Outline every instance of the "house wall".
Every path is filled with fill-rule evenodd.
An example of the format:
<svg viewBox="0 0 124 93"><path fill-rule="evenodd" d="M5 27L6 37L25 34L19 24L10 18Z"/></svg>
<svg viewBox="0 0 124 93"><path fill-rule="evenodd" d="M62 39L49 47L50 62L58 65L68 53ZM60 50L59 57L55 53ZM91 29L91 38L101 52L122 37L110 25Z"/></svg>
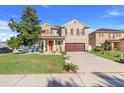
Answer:
<svg viewBox="0 0 124 93"><path fill-rule="evenodd" d="M65 28L62 29L62 36L66 36L65 41L65 43L85 43L85 49L88 50L88 43L89 45L88 37L89 31L88 33L88 28L85 28L86 26L78 22L75 23L73 22L70 23L65 25ZM67 29L73 29L73 35L69 34L70 35L65 35L66 28ZM84 35L77 35L77 29L83 29L84 31Z"/></svg>
<svg viewBox="0 0 124 93"><path fill-rule="evenodd" d="M44 24L45 25L41 25L43 26L41 27L43 31L44 29L44 32L40 35L45 36L57 36L57 31L59 31L55 29L51 29L54 27L48 24ZM48 33L49 31L50 33L51 34Z"/></svg>
<svg viewBox="0 0 124 93"><path fill-rule="evenodd" d="M91 48L91 50L95 48L96 46L96 33L91 33L93 34L89 34L89 45Z"/></svg>
<svg viewBox="0 0 124 93"><path fill-rule="evenodd" d="M109 33L103 33L103 36L101 37L98 35L101 33L96 33L96 37L95 35L96 39L96 41L95 48L96 46L100 46L100 44L102 44L107 40L109 40Z"/></svg>

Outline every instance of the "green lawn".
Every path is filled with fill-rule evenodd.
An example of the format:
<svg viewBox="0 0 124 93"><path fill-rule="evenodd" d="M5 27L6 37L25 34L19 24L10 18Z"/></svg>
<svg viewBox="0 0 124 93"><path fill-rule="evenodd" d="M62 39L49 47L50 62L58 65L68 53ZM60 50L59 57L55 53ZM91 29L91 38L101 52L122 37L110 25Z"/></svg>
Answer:
<svg viewBox="0 0 124 93"><path fill-rule="evenodd" d="M64 60L62 56L60 55L49 55L33 54L17 54L11 53L9 54L0 54L0 74L31 74L46 73L61 73L63 72L62 68L63 69Z"/></svg>
<svg viewBox="0 0 124 93"><path fill-rule="evenodd" d="M104 53L102 52L97 52L91 51L93 52L88 52L94 54L95 55L103 57L117 62L120 62L119 57L120 59L120 52L118 51L104 51Z"/></svg>

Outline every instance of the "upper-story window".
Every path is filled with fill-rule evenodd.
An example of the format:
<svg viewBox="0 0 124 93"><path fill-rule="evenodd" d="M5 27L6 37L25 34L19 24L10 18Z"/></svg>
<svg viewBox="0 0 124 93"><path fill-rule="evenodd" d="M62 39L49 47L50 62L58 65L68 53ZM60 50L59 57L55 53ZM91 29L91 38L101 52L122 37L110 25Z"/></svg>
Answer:
<svg viewBox="0 0 124 93"><path fill-rule="evenodd" d="M99 37L103 37L104 35L104 33L99 33Z"/></svg>
<svg viewBox="0 0 124 93"><path fill-rule="evenodd" d="M121 33L116 33L116 37L121 37Z"/></svg>
<svg viewBox="0 0 124 93"><path fill-rule="evenodd" d="M73 35L73 29L65 29L65 35Z"/></svg>
<svg viewBox="0 0 124 93"><path fill-rule="evenodd" d="M115 34L113 33L109 33L109 38L115 38Z"/></svg>
<svg viewBox="0 0 124 93"><path fill-rule="evenodd" d="M121 33L119 33L119 37L121 37Z"/></svg>
<svg viewBox="0 0 124 93"><path fill-rule="evenodd" d="M84 35L84 30L83 29L79 29L79 35Z"/></svg>
<svg viewBox="0 0 124 93"><path fill-rule="evenodd" d="M78 27L77 31L77 35L84 35L85 34L83 29L79 29Z"/></svg>
<svg viewBox="0 0 124 93"><path fill-rule="evenodd" d="M58 36L61 36L61 30L57 30L57 32L56 32Z"/></svg>
<svg viewBox="0 0 124 93"><path fill-rule="evenodd" d="M52 34L52 30L47 30L47 34L50 35Z"/></svg>
<svg viewBox="0 0 124 93"><path fill-rule="evenodd" d="M67 29L67 33L68 35L71 34L71 29Z"/></svg>

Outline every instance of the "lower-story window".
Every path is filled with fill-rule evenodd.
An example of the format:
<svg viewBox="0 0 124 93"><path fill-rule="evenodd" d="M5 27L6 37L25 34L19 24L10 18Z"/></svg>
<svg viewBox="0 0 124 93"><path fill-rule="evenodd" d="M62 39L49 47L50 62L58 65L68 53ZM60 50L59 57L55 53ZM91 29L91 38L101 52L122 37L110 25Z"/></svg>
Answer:
<svg viewBox="0 0 124 93"><path fill-rule="evenodd" d="M58 45L61 45L61 41L58 41Z"/></svg>
<svg viewBox="0 0 124 93"><path fill-rule="evenodd" d="M44 44L43 46L43 42L41 42L41 50L43 50Z"/></svg>

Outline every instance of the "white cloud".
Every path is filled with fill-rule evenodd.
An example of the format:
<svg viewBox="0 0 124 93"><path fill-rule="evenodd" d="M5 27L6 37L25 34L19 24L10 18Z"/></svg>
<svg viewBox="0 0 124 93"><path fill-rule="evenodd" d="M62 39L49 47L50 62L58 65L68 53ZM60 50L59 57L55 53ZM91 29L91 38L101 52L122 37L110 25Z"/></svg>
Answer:
<svg viewBox="0 0 124 93"><path fill-rule="evenodd" d="M8 22L6 21L0 20L0 26L7 26L8 24Z"/></svg>
<svg viewBox="0 0 124 93"><path fill-rule="evenodd" d="M6 21L0 20L0 30L9 30L8 23L8 21Z"/></svg>
<svg viewBox="0 0 124 93"><path fill-rule="evenodd" d="M123 16L124 14L124 6L113 6L111 10L106 11L105 15L101 16L104 17L110 17L115 16L115 17L119 16Z"/></svg>
<svg viewBox="0 0 124 93"><path fill-rule="evenodd" d="M41 5L45 8L49 8L49 6L47 5Z"/></svg>
<svg viewBox="0 0 124 93"><path fill-rule="evenodd" d="M16 33L11 31L9 27L8 26L8 21L0 20L0 40L4 41L8 39L13 36L16 36Z"/></svg>
<svg viewBox="0 0 124 93"><path fill-rule="evenodd" d="M15 36L16 36L16 33L8 31L3 31L5 32L0 32L0 40L5 41L8 39L10 39L10 37Z"/></svg>
<svg viewBox="0 0 124 93"><path fill-rule="evenodd" d="M107 13L111 16L119 16L124 14L124 13L119 11L113 10L115 11L110 11Z"/></svg>
<svg viewBox="0 0 124 93"><path fill-rule="evenodd" d="M0 26L0 30L10 30L10 28L6 26Z"/></svg>

